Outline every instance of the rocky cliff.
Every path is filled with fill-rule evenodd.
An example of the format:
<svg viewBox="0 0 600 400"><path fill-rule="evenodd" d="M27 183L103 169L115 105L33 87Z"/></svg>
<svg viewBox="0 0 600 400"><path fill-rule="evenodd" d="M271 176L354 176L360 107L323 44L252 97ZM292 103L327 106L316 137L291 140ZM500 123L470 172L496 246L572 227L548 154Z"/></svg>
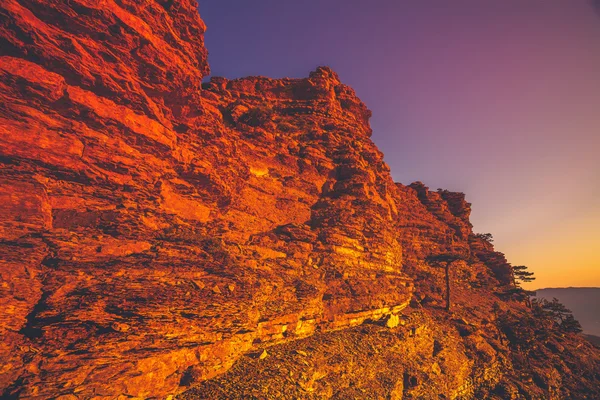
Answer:
<svg viewBox="0 0 600 400"><path fill-rule="evenodd" d="M145 0L71 1L7 0L0 3L0 292L3 309L0 313L0 393L9 398L161 398L178 394L183 398L503 398L594 398L600 377L599 352L581 338L536 321L525 304L506 294L511 281L511 265L488 242L473 234L469 220L470 206L460 193L430 190L420 182L407 186L394 182L380 152L370 140L369 110L330 68L318 68L305 79L215 78L201 85L209 70L202 36L205 29L193 0ZM445 277L436 256L455 255L451 270L452 312L444 311ZM515 321L527 320L534 336L533 344L520 337Z"/></svg>

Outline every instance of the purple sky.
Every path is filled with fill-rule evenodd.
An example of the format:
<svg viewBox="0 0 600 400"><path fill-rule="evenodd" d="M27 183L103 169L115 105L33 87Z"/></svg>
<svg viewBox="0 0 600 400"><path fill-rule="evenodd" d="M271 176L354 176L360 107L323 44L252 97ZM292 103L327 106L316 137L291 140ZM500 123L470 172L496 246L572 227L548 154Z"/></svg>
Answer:
<svg viewBox="0 0 600 400"><path fill-rule="evenodd" d="M395 180L406 184L419 179L433 189L440 187L465 192L473 205L472 219L476 231L493 233L497 248L505 253L513 264L527 264L539 277L530 288L554 286L600 286L600 16L588 0L314 0L292 1L274 0L200 0L200 13L208 27L206 38L212 75L232 78L253 75L276 77L304 77L318 65L330 65L372 110L373 140L384 153Z"/></svg>

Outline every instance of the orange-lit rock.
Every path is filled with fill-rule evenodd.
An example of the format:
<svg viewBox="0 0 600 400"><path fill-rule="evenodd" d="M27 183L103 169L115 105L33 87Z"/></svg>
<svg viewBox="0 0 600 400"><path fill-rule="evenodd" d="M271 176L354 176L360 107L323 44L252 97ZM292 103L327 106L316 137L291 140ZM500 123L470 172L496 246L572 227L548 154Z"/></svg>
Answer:
<svg viewBox="0 0 600 400"><path fill-rule="evenodd" d="M381 153L370 140L369 110L330 68L319 67L305 79L215 78L200 84L208 69L202 35L205 29L193 0L38 1L8 0L0 4L0 298L4 308L0 314L0 395L28 398L72 398L165 397L198 386L183 396L220 392L226 398L242 397L259 385L303 397L391 396L395 398L427 396L472 397L500 386L515 389L513 366L518 367L490 315L493 306L526 314L524 305L499 295L509 282L510 265L490 244L474 236L468 219L471 207L460 193L432 192L419 182L409 186L394 183ZM454 267L455 313L447 316L436 304L443 300L443 273L426 258L441 253L457 253L469 258ZM588 373L564 372L562 393L594 385ZM563 345L577 358L584 350L590 357L580 365L597 364L597 352L570 335ZM521 391L538 395L537 387L524 383ZM256 376L256 363L268 370ZM287 381L276 370L293 373Z"/></svg>

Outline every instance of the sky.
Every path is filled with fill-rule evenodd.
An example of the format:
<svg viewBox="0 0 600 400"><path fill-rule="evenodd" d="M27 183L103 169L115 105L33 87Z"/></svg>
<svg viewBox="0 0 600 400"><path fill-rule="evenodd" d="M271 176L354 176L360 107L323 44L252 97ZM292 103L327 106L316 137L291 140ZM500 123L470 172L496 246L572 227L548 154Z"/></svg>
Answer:
<svg viewBox="0 0 600 400"><path fill-rule="evenodd" d="M527 288L579 286L600 286L600 0L313 0L293 1L271 0L200 0L200 14L209 28L205 36L212 76L234 78L253 75L274 77L305 77L320 64L332 67L344 83L352 87L372 111L373 142L383 151L395 181L408 184L419 179L431 188L465 192L473 210L471 220L477 233L493 233L496 249L505 253L512 265L526 264L538 279Z"/></svg>

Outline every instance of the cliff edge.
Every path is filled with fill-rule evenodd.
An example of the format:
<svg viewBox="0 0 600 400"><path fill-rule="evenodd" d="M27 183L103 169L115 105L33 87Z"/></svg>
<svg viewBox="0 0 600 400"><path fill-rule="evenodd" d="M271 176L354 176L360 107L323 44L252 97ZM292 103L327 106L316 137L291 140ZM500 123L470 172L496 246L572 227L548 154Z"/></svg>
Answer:
<svg viewBox="0 0 600 400"><path fill-rule="evenodd" d="M0 394L9 398L160 398L179 394L184 398L482 398L593 398L598 395L600 352L577 335L561 333L553 324L534 318L528 305L510 295L511 265L491 244L473 233L469 220L470 206L460 192L432 191L419 182L407 186L393 182L383 156L370 139L369 110L330 68L319 67L305 79L215 78L201 85L209 70L203 40L204 27L194 0L147 0L69 1L5 0L0 6L0 299L4 307L0 314ZM445 277L436 257L451 255L452 312L444 310Z"/></svg>

